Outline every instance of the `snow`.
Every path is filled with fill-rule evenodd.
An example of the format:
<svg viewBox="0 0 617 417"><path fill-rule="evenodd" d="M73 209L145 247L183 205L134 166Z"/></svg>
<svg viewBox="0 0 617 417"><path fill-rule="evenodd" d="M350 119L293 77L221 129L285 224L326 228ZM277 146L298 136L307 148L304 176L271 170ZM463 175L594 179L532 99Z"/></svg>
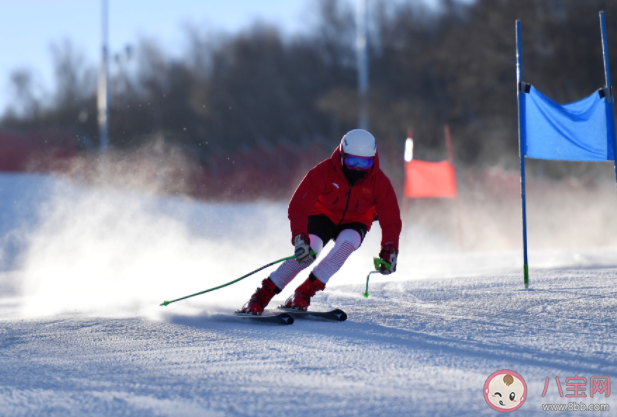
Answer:
<svg viewBox="0 0 617 417"><path fill-rule="evenodd" d="M267 271L221 290L160 308L159 303L222 284L291 253L285 203L221 204L140 195L126 190L95 190L50 177L22 175L0 175L0 229L2 233L0 285L0 415L75 416L90 415L258 416L315 415L325 416L456 415L495 415L483 398L482 387L491 373L506 368L521 374L527 383L529 398L518 412L522 415L543 415L542 404L575 402L606 404L617 410L616 396L591 395L588 381L585 398L560 398L555 379L558 375L565 393L567 377L617 376L616 327L617 247L530 252L531 290L523 290L520 252L450 253L420 251L411 241L427 232L413 227L406 235L397 273L389 277L371 275L369 299L362 298L366 278L379 245L379 227L374 228L358 251L313 302L314 309L343 308L349 315L348 322L332 323L299 320L292 326L256 325L235 320L228 314L245 302ZM282 302L296 286L293 282L272 304ZM546 396L542 398L546 376L550 381Z"/></svg>

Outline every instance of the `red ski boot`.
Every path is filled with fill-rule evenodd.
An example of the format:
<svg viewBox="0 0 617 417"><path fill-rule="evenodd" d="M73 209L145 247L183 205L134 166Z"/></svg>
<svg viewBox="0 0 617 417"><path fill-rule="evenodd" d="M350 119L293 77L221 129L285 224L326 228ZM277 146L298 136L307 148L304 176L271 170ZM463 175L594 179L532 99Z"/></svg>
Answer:
<svg viewBox="0 0 617 417"><path fill-rule="evenodd" d="M268 277L262 281L262 287L257 289L257 291L253 294L248 302L239 310L236 312L257 315L261 315L268 304L275 295L280 293L281 291Z"/></svg>
<svg viewBox="0 0 617 417"><path fill-rule="evenodd" d="M325 285L311 272L308 279L296 289L294 295L289 297L283 306L286 308L291 308L306 311L310 304L310 299L315 295L317 291L322 291L325 289Z"/></svg>

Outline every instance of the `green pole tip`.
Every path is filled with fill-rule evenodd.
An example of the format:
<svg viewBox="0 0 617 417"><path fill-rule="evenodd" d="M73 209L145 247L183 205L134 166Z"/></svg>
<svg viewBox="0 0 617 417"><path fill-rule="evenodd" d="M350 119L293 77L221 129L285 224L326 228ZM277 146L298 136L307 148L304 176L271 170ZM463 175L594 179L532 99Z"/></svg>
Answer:
<svg viewBox="0 0 617 417"><path fill-rule="evenodd" d="M159 305L162 306L166 306L171 303L167 301L165 301L161 304Z"/></svg>
<svg viewBox="0 0 617 417"><path fill-rule="evenodd" d="M369 293L367 292L366 292L362 295L366 298L370 297L369 296Z"/></svg>

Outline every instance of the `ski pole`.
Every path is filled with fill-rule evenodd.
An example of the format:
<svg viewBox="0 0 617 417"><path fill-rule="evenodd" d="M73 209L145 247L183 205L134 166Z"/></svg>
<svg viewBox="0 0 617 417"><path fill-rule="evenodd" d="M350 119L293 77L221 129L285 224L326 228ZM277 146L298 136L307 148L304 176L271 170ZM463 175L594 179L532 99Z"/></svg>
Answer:
<svg viewBox="0 0 617 417"><path fill-rule="evenodd" d="M206 293L219 289L226 287L250 276L266 268L281 262L295 258L295 256L290 256L274 261L251 272L237 279L222 285L180 298L173 300L169 301L165 301L159 306L166 306L172 303ZM316 255L316 251L310 250L311 255Z"/></svg>
<svg viewBox="0 0 617 417"><path fill-rule="evenodd" d="M368 289L370 275L376 273L380 273L379 268L380 265L384 265L386 268L390 268L390 263L379 258L375 257L374 256L373 262L374 260L374 265L376 270L374 271L369 272L366 279L366 289L364 294L362 295L366 298L370 297L369 296Z"/></svg>

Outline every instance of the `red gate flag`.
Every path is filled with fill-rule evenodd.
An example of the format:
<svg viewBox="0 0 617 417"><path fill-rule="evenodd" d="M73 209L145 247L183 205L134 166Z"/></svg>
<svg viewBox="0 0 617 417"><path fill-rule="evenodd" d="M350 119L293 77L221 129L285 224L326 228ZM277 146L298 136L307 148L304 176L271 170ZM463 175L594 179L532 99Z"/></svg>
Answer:
<svg viewBox="0 0 617 417"><path fill-rule="evenodd" d="M429 198L433 197L452 198L456 197L457 192L456 185L456 178L453 164L447 161L437 162L430 162L417 160L413 160L405 163L405 196L408 198Z"/></svg>

